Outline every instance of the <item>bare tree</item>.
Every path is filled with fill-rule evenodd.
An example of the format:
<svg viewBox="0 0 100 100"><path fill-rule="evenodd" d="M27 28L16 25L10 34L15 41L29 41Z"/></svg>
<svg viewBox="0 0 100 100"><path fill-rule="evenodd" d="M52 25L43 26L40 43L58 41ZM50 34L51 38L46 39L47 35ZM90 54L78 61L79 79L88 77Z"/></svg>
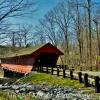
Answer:
<svg viewBox="0 0 100 100"><path fill-rule="evenodd" d="M88 18L89 24L88 22L89 28L88 27L89 30L89 60L90 64L89 62L91 68L92 66L92 40L91 27L91 0L87 0L88 6L87 10L88 8Z"/></svg>
<svg viewBox="0 0 100 100"><path fill-rule="evenodd" d="M100 49L100 39L99 28L99 24L97 20L96 19L92 20L94 21L96 27L96 31L97 41L97 47L98 45L97 49L98 47L97 53L98 51L97 56L97 67L99 67L99 61Z"/></svg>
<svg viewBox="0 0 100 100"><path fill-rule="evenodd" d="M94 14L92 11L95 9L98 9L94 6L93 8L94 3L90 0L86 0L82 1L78 0L68 0L59 4L47 14L46 15L43 20L42 20L38 26L37 31L38 29L38 34L41 33L41 36L45 37L46 41L48 41L53 42L51 43L58 46L59 44L60 46L64 52L64 60L65 64L69 64L69 66L72 63L79 65L79 62L83 67L84 65L88 68L88 66L92 68L93 62L94 60L95 62L96 50L96 45L97 45L96 41L100 42L99 41L99 22L100 20L94 20L95 24L95 26L94 26L92 18L96 16ZM96 32L94 30L95 28ZM85 65L86 63L88 65ZM91 10L92 8L93 10ZM99 42L98 44L100 44ZM97 46L99 47L99 45ZM71 60L71 63L70 62Z"/></svg>
<svg viewBox="0 0 100 100"><path fill-rule="evenodd" d="M23 42L25 47L26 47L28 43L32 40L32 25L22 25L22 28L21 26L20 30L22 37Z"/></svg>
<svg viewBox="0 0 100 100"><path fill-rule="evenodd" d="M40 21L40 25L42 26L44 31L43 31L45 35L49 38L53 45L57 46L58 45L58 41L59 35L57 33L58 29L57 31L56 25L54 21L53 16L51 12L48 12L47 16L46 14L44 20Z"/></svg>
<svg viewBox="0 0 100 100"><path fill-rule="evenodd" d="M13 33L12 30L14 30L10 28L11 24L9 21L10 20L9 19L13 18L17 18L26 16L30 14L33 14L36 9L35 3L37 3L33 0L0 0L0 37L2 37L2 39L0 39L0 43L1 42L3 41L4 43L8 41L5 40L7 40L7 36L8 34L11 35L8 33ZM14 41L13 44L14 46ZM5 29L6 27L6 31ZM8 23L9 22L9 25Z"/></svg>
<svg viewBox="0 0 100 100"><path fill-rule="evenodd" d="M37 24L39 25L35 26L35 29L34 36L35 34L34 38L35 45L36 43L37 45L36 41L35 43L36 39L38 39L38 43L43 44L47 43L46 42L46 38L47 36L46 35L48 34L45 34L45 31L42 25L41 24Z"/></svg>
<svg viewBox="0 0 100 100"><path fill-rule="evenodd" d="M8 18L11 17L21 16L27 14L32 13L32 9L33 11L36 10L32 8L36 5L35 4L34 0L28 0L30 1L26 0L0 0L0 22L3 21Z"/></svg>
<svg viewBox="0 0 100 100"><path fill-rule="evenodd" d="M56 24L59 28L59 31L60 29L64 37L66 49L64 49L65 55L65 65L67 63L68 65L69 61L69 33L68 35L69 31L70 24L71 18L71 14L70 5L69 7L68 2L64 2L60 4L59 4L57 8L56 8L52 11L53 19Z"/></svg>

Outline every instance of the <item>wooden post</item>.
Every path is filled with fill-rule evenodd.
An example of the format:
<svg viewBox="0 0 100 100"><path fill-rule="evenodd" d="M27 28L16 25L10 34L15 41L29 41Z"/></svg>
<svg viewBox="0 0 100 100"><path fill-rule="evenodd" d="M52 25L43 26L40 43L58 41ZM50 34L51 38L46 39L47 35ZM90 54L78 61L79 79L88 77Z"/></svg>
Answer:
<svg viewBox="0 0 100 100"><path fill-rule="evenodd" d="M62 65L63 70L66 70L66 65Z"/></svg>
<svg viewBox="0 0 100 100"><path fill-rule="evenodd" d="M62 65L59 67L62 69L64 69L64 66Z"/></svg>
<svg viewBox="0 0 100 100"><path fill-rule="evenodd" d="M56 68L62 69L62 65L60 65Z"/></svg>
<svg viewBox="0 0 100 100"><path fill-rule="evenodd" d="M41 66L41 72L43 72L43 66Z"/></svg>
<svg viewBox="0 0 100 100"><path fill-rule="evenodd" d="M53 75L53 71L54 71L52 66L51 71L52 76Z"/></svg>
<svg viewBox="0 0 100 100"><path fill-rule="evenodd" d="M59 68L57 68L57 76L59 76Z"/></svg>
<svg viewBox="0 0 100 100"><path fill-rule="evenodd" d="M99 82L99 78L100 80L99 76L96 76L95 79L95 91L96 93L100 93L100 88L99 85L100 87Z"/></svg>
<svg viewBox="0 0 100 100"><path fill-rule="evenodd" d="M98 66L96 66L96 71L98 71Z"/></svg>
<svg viewBox="0 0 100 100"><path fill-rule="evenodd" d="M79 78L79 82L82 83L82 72L79 72L78 74Z"/></svg>
<svg viewBox="0 0 100 100"><path fill-rule="evenodd" d="M39 65L39 72L41 72L41 67Z"/></svg>
<svg viewBox="0 0 100 100"><path fill-rule="evenodd" d="M67 66L65 65L64 67L66 71L67 67Z"/></svg>
<svg viewBox="0 0 100 100"><path fill-rule="evenodd" d="M65 70L63 68L63 78L67 77L66 76Z"/></svg>
<svg viewBox="0 0 100 100"><path fill-rule="evenodd" d="M72 81L73 77L73 70L70 70L70 78Z"/></svg>
<svg viewBox="0 0 100 100"><path fill-rule="evenodd" d="M39 72L41 72L41 66L39 66Z"/></svg>
<svg viewBox="0 0 100 100"><path fill-rule="evenodd" d="M90 71L92 71L92 67L90 67Z"/></svg>
<svg viewBox="0 0 100 100"><path fill-rule="evenodd" d="M88 87L88 74L84 74L84 83L85 87Z"/></svg>
<svg viewBox="0 0 100 100"><path fill-rule="evenodd" d="M37 72L39 72L39 66L37 66Z"/></svg>
<svg viewBox="0 0 100 100"><path fill-rule="evenodd" d="M41 72L41 67L39 65L39 72Z"/></svg>
<svg viewBox="0 0 100 100"><path fill-rule="evenodd" d="M80 71L82 71L82 67L80 67Z"/></svg>
<svg viewBox="0 0 100 100"><path fill-rule="evenodd" d="M46 68L46 72L48 73L48 65Z"/></svg>

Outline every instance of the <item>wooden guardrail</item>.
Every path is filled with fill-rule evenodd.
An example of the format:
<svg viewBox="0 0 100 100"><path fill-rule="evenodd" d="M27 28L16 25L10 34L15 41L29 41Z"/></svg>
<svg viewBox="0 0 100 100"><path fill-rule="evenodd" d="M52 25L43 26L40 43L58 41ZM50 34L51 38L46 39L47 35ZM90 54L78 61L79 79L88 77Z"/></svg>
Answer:
<svg viewBox="0 0 100 100"><path fill-rule="evenodd" d="M49 73L53 74L51 75L63 76L63 78L69 77L71 80L75 79L79 80L80 83L84 83L85 88L86 87L90 87L89 86L95 87L95 91L96 93L100 93L100 82L99 84L100 80L99 76L95 76L89 75L86 73L79 72L75 72L73 69L67 70L65 69L68 69L66 65L58 65L54 67L47 67L49 66L43 67L45 66L39 66L35 67L35 70L38 72L43 72L48 74Z"/></svg>

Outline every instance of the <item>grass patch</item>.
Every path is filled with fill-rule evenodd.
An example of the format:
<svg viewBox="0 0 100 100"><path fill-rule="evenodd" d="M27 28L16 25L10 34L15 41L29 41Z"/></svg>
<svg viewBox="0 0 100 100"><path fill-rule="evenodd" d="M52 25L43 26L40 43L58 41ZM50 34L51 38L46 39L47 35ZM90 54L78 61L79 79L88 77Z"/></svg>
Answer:
<svg viewBox="0 0 100 100"><path fill-rule="evenodd" d="M81 84L77 81L79 80L70 80L69 78L65 78L59 77L53 75L42 73L37 73L30 75L31 76L24 77L18 80L17 82L21 82L28 83L39 84L37 85L41 84L45 84L44 83L48 85L59 86L69 87L73 87L79 90L83 90L85 92L83 93L93 94L95 98L96 96L96 98L100 97L100 94L96 94L92 88L86 88L85 89L84 84ZM13 93L10 91L4 91L2 92L1 90L0 95L0 100L38 100L38 99L37 97L33 97L32 94L17 94ZM99 99L94 99L97 100Z"/></svg>
<svg viewBox="0 0 100 100"><path fill-rule="evenodd" d="M44 83L49 85L58 86L70 87L74 87L78 89L79 88L85 87L84 86L84 85L79 83L78 80L71 80L68 78L63 79L65 78L63 78L48 74L42 73L35 73L37 74L33 74L27 77L25 77L18 81L25 82L25 83L28 82L35 84L44 84Z"/></svg>
<svg viewBox="0 0 100 100"><path fill-rule="evenodd" d="M0 100L38 100L38 98L37 97L33 97L32 94L16 94L12 92L8 91L2 91L4 92L0 91Z"/></svg>

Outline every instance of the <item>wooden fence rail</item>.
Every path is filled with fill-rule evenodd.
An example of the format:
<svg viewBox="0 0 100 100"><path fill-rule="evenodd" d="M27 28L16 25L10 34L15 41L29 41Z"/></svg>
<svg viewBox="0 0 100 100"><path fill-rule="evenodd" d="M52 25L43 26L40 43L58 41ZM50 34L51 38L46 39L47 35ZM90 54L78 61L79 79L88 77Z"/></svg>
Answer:
<svg viewBox="0 0 100 100"><path fill-rule="evenodd" d="M94 76L96 77L87 74L87 73L78 72L74 72L74 70L73 69L67 70L65 69L68 69L66 65L58 65L54 67L47 67L49 66L43 67L45 66L39 66L35 67L35 71L43 73L48 73L46 74L50 73L52 75L63 76L63 78L69 77L71 80L75 79L79 80L80 83L84 83L85 88L86 87L91 86L95 87L95 91L96 93L100 93L100 80L99 76Z"/></svg>

